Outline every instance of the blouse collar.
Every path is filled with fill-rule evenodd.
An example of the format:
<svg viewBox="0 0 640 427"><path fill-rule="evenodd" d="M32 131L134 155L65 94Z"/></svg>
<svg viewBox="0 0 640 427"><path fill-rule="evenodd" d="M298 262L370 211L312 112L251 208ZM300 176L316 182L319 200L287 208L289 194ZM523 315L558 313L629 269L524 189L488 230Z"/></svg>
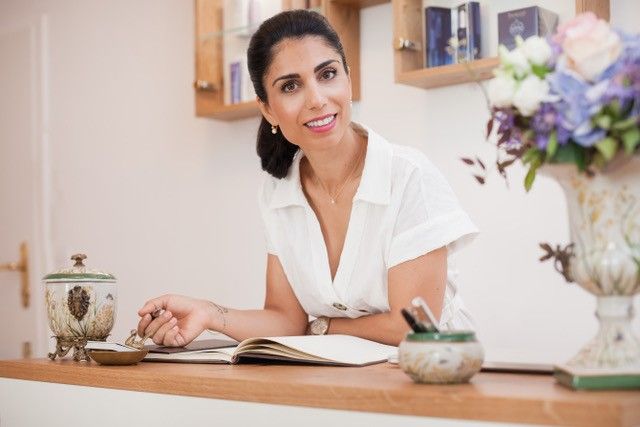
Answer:
<svg viewBox="0 0 640 427"><path fill-rule="evenodd" d="M368 136L368 141L364 167L358 189L353 200L361 200L376 204L388 205L390 201L391 185L391 170L392 148L390 143L367 127L352 121L352 125L357 132ZM300 162L304 154L302 150L298 150L295 155L286 177L278 180L269 208L274 209L295 205L305 206L307 202L301 187L300 172Z"/></svg>

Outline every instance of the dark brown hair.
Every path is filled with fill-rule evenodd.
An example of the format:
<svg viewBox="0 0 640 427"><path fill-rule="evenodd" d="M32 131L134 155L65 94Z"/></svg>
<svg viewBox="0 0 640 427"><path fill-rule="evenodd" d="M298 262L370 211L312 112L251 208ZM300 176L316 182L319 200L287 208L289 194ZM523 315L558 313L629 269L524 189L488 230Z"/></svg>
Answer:
<svg viewBox="0 0 640 427"><path fill-rule="evenodd" d="M349 73L343 47L337 34L328 22L325 17L315 12L304 10L293 10L280 13L263 22L251 39L247 53L247 61L249 72L257 97L267 105L268 101L263 79L273 59L274 47L283 40L289 38L301 39L306 36L317 36L322 37L329 47L333 48L341 57L345 71ZM287 174L298 147L287 140L280 130L274 135L271 130L271 125L263 116L257 135L257 152L261 160L262 169L277 178L284 178Z"/></svg>

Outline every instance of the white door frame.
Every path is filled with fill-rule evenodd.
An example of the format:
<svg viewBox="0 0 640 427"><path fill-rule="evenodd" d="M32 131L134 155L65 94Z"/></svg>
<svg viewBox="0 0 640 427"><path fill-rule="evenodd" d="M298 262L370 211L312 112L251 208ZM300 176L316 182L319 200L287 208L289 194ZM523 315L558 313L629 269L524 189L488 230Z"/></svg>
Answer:
<svg viewBox="0 0 640 427"><path fill-rule="evenodd" d="M23 21L0 26L0 35L27 29L30 35L31 67L29 79L32 83L32 97L30 101L34 117L30 134L30 160L28 173L32 174L34 192L32 199L34 209L31 225L32 230L29 251L29 272L31 291L31 302L36 318L36 339L32 344L33 358L45 357L49 349L50 333L45 307L41 277L52 269L51 214L51 170L49 136L49 39L48 18L45 14Z"/></svg>

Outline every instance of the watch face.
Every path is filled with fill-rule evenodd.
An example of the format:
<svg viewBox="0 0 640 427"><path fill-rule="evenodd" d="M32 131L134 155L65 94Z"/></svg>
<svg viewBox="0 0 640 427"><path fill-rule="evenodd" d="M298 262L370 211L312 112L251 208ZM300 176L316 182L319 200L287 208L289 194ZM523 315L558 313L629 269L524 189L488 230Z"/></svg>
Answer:
<svg viewBox="0 0 640 427"><path fill-rule="evenodd" d="M311 332L315 335L323 335L327 332L328 326L328 322L326 318L318 318L313 321L311 325Z"/></svg>

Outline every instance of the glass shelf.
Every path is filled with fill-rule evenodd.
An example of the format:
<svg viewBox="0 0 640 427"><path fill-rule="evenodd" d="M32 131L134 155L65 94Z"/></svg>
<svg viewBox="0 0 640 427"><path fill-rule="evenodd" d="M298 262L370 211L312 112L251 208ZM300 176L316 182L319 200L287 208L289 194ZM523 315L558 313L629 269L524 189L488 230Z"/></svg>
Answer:
<svg viewBox="0 0 640 427"><path fill-rule="evenodd" d="M208 32L204 33L199 36L200 41L205 41L210 40L227 35L236 35L239 37L243 37L250 38L253 33L260 26L262 22L256 24L230 28L216 31ZM322 10L319 6L318 8L311 8L307 10L316 12L322 14Z"/></svg>

